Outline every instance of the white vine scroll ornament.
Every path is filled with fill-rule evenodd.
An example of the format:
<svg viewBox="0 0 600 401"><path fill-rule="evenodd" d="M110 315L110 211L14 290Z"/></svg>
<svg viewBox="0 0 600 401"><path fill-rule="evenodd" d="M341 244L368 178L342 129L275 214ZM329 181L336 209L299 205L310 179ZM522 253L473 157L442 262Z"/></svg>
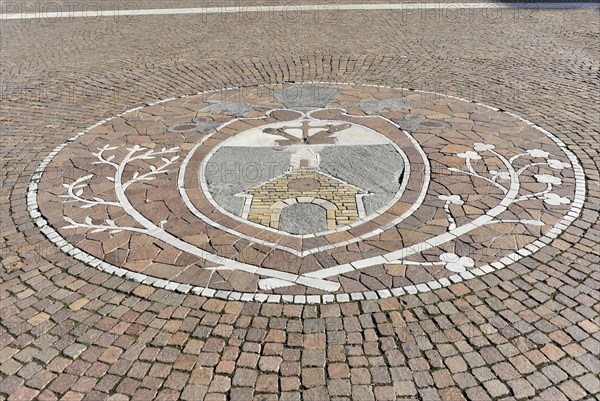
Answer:
<svg viewBox="0 0 600 401"><path fill-rule="evenodd" d="M536 225L544 225L538 220L498 220L497 217L515 203L535 198L542 199L549 205L556 205L570 203L569 199L551 192L553 187L561 184L560 178L545 174L534 175L537 181L547 185L545 190L534 194L520 195L520 176L528 169L534 166L546 165L555 170L561 170L571 165L555 159L549 159L549 153L539 149L533 149L507 159L495 150L495 145L475 142L473 151L461 152L456 155L465 160L466 171L449 167L450 171L466 174L486 181L500 189L505 196L498 205L469 223L458 226L451 213L450 205L461 205L465 202L457 195L440 195L439 199L445 202L444 208L449 222L447 232L436 236L418 244L385 254L300 275L246 264L210 253L167 232L163 228L167 221L162 221L158 225L147 219L133 207L126 195L126 189L133 184L154 179L156 175L163 173L178 160L178 148L163 148L158 151L141 147L137 145L127 148L128 152L119 163L115 161L116 155L104 155L118 148L106 145L93 154L99 160L94 164L105 164L115 169L114 176L107 176L106 179L113 183L117 201L107 201L99 197L83 198L85 183L92 178L93 174L86 175L69 184L64 184L68 194L62 196L69 199L65 202L82 202L82 208L90 208L97 205L121 208L142 227L129 227L119 226L112 220L106 219L104 224L95 224L87 215L82 223L65 216L65 220L70 224L64 228L86 228L96 231L107 231L112 232L129 231L148 235L165 242L178 249L219 265L208 269L215 271L222 270L238 270L265 277L259 280L259 289L270 289L294 285L300 285L330 292L338 291L340 284L326 279L342 274L385 263L395 263L429 265L444 265L449 271L462 272L475 266L473 259L451 253L442 253L438 262L418 262L408 261L409 257L439 246L482 226L500 223L516 223ZM493 153L504 165L505 171L489 171L489 177L476 172L470 160L479 160L483 152ZM159 165L150 165L147 172L136 171L131 179L123 182L123 173L127 165L136 160L152 160L160 157L163 163ZM544 162L529 163L517 170L513 165L514 161L525 156L545 159ZM510 185L505 186L497 180L508 180Z"/></svg>
<svg viewBox="0 0 600 401"><path fill-rule="evenodd" d="M105 152L117 149L106 145L93 154L99 160L93 164L104 164L113 167L115 171L114 176L107 176L106 179L114 184L114 188L117 202L108 202L98 198L86 199L82 198L84 183L94 176L93 174L87 175L70 184L63 184L67 189L67 194L62 197L70 198L65 202L80 202L85 204L81 208L87 208L97 205L106 205L121 208L142 227L117 226L112 220L106 219L104 224L94 224L90 217L86 216L82 223L65 216L65 220L70 224L63 228L87 228L96 232L101 231L117 232L127 231L145 234L163 241L180 250L217 264L227 263L218 269L238 270L267 277L289 280L294 283L327 291L335 291L339 288L339 284L327 280L309 279L293 274L246 264L215 255L182 240L164 230L165 220L158 225L149 220L133 207L126 194L126 189L134 183L144 181L153 180L155 175L166 172L167 168L176 162L179 156L170 156L179 151L179 148L163 148L159 151L144 148L137 145L127 148L128 152L119 163L115 162L115 155L105 156ZM149 165L149 171L144 173L136 172L130 180L123 182L123 174L127 165L135 160L150 160L160 157L163 163L159 166Z"/></svg>

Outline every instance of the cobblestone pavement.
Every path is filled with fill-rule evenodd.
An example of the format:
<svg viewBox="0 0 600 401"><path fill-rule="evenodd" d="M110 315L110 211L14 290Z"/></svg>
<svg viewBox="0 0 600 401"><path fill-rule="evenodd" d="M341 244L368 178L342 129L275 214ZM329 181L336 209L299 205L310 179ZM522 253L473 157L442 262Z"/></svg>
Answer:
<svg viewBox="0 0 600 401"><path fill-rule="evenodd" d="M89 13L90 18L95 16L95 12L102 10L129 10L152 9L181 8L207 8L236 7L243 11L252 10L254 6L277 6L286 7L287 13L293 13L297 10L295 5L315 5L314 9L327 10L335 10L339 5L346 4L393 4L398 2L391 0L347 0L322 3L307 0L289 1L267 0L228 0L224 1L204 0L147 0L142 2L138 1L120 0L108 1L104 0L98 1L83 1L59 0L50 2L43 0L25 0L23 1L4 1L0 7L0 13L38 13L42 14L56 12L68 14L69 12L82 10ZM422 0L418 1L404 2L409 4L413 3L480 3L480 0L469 0L458 2L451 0ZM536 0L520 3L543 2L558 2L563 3L592 2L592 0ZM490 0L486 3L507 3L499 0ZM520 2L512 0L512 4Z"/></svg>
<svg viewBox="0 0 600 401"><path fill-rule="evenodd" d="M9 400L50 399L317 400L594 400L600 395L599 188L598 10L447 10L156 16L57 20L5 21L1 23L2 120L0 398ZM272 172L248 176L253 161L277 161ZM231 160L239 166L220 180L218 160Z"/></svg>

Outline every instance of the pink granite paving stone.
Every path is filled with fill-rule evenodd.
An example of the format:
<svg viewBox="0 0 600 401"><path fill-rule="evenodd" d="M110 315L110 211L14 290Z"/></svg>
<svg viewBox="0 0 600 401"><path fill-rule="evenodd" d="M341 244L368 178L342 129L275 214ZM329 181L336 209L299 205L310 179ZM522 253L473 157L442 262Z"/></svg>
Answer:
<svg viewBox="0 0 600 401"><path fill-rule="evenodd" d="M596 3L418 3L355 1L325 5L314 2L218 4L171 0L139 4L47 3L35 1L2 4L2 147L0 309L0 399L15 400L400 400L589 400L600 396L598 184L598 8Z"/></svg>

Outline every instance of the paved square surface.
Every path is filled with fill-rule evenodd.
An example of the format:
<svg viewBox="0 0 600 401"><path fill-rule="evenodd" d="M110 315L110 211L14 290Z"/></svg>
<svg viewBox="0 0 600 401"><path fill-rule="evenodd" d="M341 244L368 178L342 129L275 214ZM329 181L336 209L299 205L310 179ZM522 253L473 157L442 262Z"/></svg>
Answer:
<svg viewBox="0 0 600 401"><path fill-rule="evenodd" d="M337 5L254 3L243 6L175 1L147 5L35 2L2 4L2 149L0 311L0 398L11 400L147 400L151 399L216 400L593 400L600 395L599 196L599 8L573 5L568 9L548 9L498 4Z"/></svg>

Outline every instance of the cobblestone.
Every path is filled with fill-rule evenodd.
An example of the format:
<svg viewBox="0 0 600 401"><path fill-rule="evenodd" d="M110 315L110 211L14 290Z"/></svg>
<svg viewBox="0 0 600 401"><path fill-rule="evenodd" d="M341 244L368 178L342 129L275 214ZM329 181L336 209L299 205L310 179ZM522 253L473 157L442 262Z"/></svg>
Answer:
<svg viewBox="0 0 600 401"><path fill-rule="evenodd" d="M42 21L2 21L2 127L0 210L2 214L0 398L9 400L46 399L130 400L169 399L198 400L391 400L395 399L458 400L518 399L563 400L595 399L600 393L598 377L598 213L597 94L594 86L599 63L596 41L600 27L594 9L499 12L497 25L477 11L468 14L449 9L446 19L440 13L376 11L337 11L325 24L312 13L294 13L294 19L273 13L272 20L255 23L246 16L148 16ZM588 185L583 209L574 222L542 250L486 275L427 292L375 300L352 299L345 303L290 305L249 302L211 298L190 291L179 293L97 270L62 252L43 235L28 211L27 187L36 168L54 147L99 120L157 100L226 87L327 81L360 83L412 88L459 96L515 112L556 135L579 158ZM76 231L71 242L99 241L94 254L115 262L138 254L140 270L152 248L159 263L194 264L191 259L119 233ZM408 266L382 264L371 277L347 274L345 285L357 292L416 284L430 279ZM295 267L301 274L333 265L356 254L374 255L404 239L386 232L375 240L349 245L343 253ZM57 192L81 176L81 167L94 161L88 155L74 152L64 170L47 169L45 178L63 180L50 190ZM250 248L247 242L196 236L193 243L230 254ZM486 241L490 234L444 251L487 257L494 247L474 251L469 244ZM214 289L228 280L243 283L232 271L211 271ZM435 199L427 199L424 206L431 213L419 217L447 224L443 208L433 213ZM469 120L487 130L494 121L476 111ZM162 138L141 120L116 129L137 129ZM187 0L151 2L153 7L193 6ZM517 243L539 228L532 226L509 238ZM67 202L68 210L83 219L88 210ZM195 143L194 133L179 133L183 147ZM502 249L509 232L494 233L497 249ZM201 279L199 271L173 273L190 280ZM262 260L265 250L258 246L246 257ZM407 129L418 130L420 122L397 119ZM449 174L436 163L430 165L434 175ZM529 210L535 220L552 208ZM111 210L111 219L120 224L126 217ZM469 102L451 112L469 114ZM454 142L437 156L449 158ZM97 138L115 130L99 126ZM86 150L102 146L90 138ZM562 181L572 180L572 172L563 172ZM429 142L437 140L436 133L425 133ZM170 213L184 215L173 203ZM507 139L495 133L497 146ZM172 115L189 113L173 107ZM453 211L470 206L450 204Z"/></svg>

